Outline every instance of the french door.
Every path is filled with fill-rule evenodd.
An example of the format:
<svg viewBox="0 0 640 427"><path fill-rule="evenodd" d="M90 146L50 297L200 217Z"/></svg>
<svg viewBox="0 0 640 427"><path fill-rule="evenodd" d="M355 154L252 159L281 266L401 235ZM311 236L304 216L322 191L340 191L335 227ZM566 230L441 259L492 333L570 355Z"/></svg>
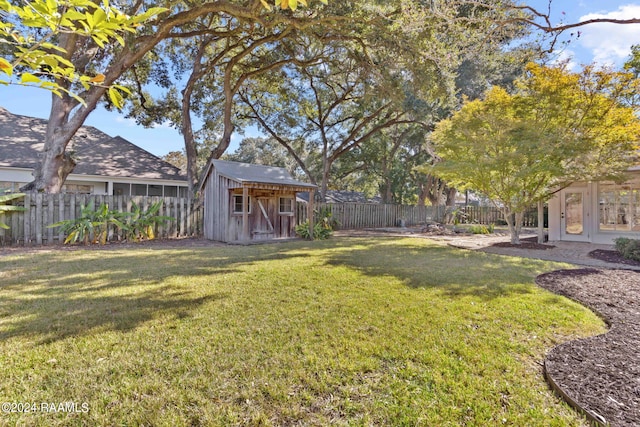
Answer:
<svg viewBox="0 0 640 427"><path fill-rule="evenodd" d="M561 240L574 241L590 241L588 216L588 198L589 194L586 188L578 187L576 188L570 188L566 189L561 192Z"/></svg>

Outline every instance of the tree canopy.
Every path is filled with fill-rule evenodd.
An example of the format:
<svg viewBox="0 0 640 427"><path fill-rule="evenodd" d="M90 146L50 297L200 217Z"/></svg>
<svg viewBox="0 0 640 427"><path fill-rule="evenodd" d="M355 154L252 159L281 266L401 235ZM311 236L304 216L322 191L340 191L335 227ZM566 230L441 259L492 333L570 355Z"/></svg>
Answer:
<svg viewBox="0 0 640 427"><path fill-rule="evenodd" d="M3 47L1 68L7 73L25 72L18 82L38 84L55 91L46 134L44 154L28 188L48 192L58 192L67 176L75 167L73 156L66 149L71 138L102 99L117 107L134 97L117 90L116 84L137 91L144 82L167 82L175 75L163 107L184 135L190 182L195 183L198 139L218 142L210 146L211 157L220 157L227 148L233 131L249 114L237 108L241 94L247 99L254 94L247 88L266 89L257 83L265 74L275 84L265 90L278 90L277 86L288 85L296 89L299 79L286 64L293 64L300 70L316 61L299 50L310 43L350 50L348 58L368 73L367 86L382 90L380 99L368 94L359 114L372 107L376 118L391 118L389 125L421 119L406 113L411 102L452 93L454 76L465 53L487 48L496 50L525 29L524 22L532 15L510 2L467 0L408 2L403 0L335 2L296 0L267 0L172 2L141 1L114 8L106 1L94 4L87 0L36 0L20 3L0 0L4 34L22 42ZM359 126L345 146L327 157L322 174L343 155L375 134ZM33 61L16 66L24 50L45 52L39 58L61 58L45 66ZM194 111L203 122L202 130L194 131L191 118ZM413 91L417 95L402 100L397 96ZM385 129L377 122L373 129Z"/></svg>
<svg viewBox="0 0 640 427"><path fill-rule="evenodd" d="M24 2L17 6L6 0L0 0L0 11L2 15L0 38L10 43L3 43L0 65L4 83L35 84L54 92L45 138L44 154L34 172L34 180L26 189L48 192L59 192L65 179L75 166L75 161L66 148L75 133L106 94L115 105L121 105L122 95L114 86L121 77L166 38L188 38L208 33L207 29L193 25L220 16L229 23L243 21L269 28L304 28L314 22L317 17L314 12L304 13L297 6L306 4L306 0L277 0L278 12L264 0L200 2L185 4L181 2L166 2L167 10L157 8L158 2L136 2L123 5L122 9L113 9L106 0L98 4L85 0L36 0Z"/></svg>
<svg viewBox="0 0 640 427"><path fill-rule="evenodd" d="M636 159L635 153L640 139L640 123L633 108L623 105L623 99L638 88L638 81L629 73L608 71L587 67L580 73L571 73L561 68L550 68L529 64L525 78L519 81L517 93L511 94L499 87L489 90L483 99L468 102L450 118L439 123L432 135L434 149L441 161L429 170L459 189L472 189L484 194L501 209L510 228L512 243L518 243L522 213L536 202L549 199L554 193L576 181L586 180L621 179L628 168Z"/></svg>

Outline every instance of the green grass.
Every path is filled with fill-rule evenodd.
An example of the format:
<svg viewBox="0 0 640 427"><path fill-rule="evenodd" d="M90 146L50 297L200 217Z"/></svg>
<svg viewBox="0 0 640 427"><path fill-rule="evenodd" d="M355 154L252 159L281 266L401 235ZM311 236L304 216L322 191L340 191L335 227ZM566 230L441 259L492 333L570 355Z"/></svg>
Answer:
<svg viewBox="0 0 640 427"><path fill-rule="evenodd" d="M534 276L563 265L459 250L416 239L333 239L329 241L185 249L127 249L53 252L0 257L0 402L87 402L89 413L0 414L0 425L272 425L519 426L584 425L584 421L547 389L540 364L546 351L559 342L604 331L602 322L584 307L535 287Z"/></svg>

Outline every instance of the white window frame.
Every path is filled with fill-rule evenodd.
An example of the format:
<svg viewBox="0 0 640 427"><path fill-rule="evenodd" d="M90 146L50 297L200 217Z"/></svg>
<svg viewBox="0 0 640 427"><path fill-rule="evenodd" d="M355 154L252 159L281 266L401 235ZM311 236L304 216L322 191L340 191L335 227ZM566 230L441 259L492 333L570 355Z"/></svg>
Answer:
<svg viewBox="0 0 640 427"><path fill-rule="evenodd" d="M232 214L237 215L242 215L243 211L239 210L241 211L236 210L237 203L236 201L238 197L240 200L240 204L242 204L243 195L241 194L233 194L232 197L232 207L231 205ZM248 196L248 213L250 214L252 213L252 209L251 196Z"/></svg>
<svg viewBox="0 0 640 427"><path fill-rule="evenodd" d="M295 200L294 197L286 196L282 196L278 198L278 211L279 215L292 216L294 215L295 204ZM289 211L285 211L281 210L283 198L290 201L291 210Z"/></svg>

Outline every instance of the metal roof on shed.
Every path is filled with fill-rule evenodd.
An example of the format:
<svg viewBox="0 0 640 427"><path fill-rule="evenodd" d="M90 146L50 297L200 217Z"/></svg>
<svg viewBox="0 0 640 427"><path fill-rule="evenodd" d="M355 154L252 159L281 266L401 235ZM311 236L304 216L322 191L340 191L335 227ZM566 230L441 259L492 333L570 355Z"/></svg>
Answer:
<svg viewBox="0 0 640 427"><path fill-rule="evenodd" d="M267 184L289 186L312 188L317 188L315 185L294 179L286 169L278 167L219 160L212 160L212 164L218 174L239 182L244 184L251 183Z"/></svg>

